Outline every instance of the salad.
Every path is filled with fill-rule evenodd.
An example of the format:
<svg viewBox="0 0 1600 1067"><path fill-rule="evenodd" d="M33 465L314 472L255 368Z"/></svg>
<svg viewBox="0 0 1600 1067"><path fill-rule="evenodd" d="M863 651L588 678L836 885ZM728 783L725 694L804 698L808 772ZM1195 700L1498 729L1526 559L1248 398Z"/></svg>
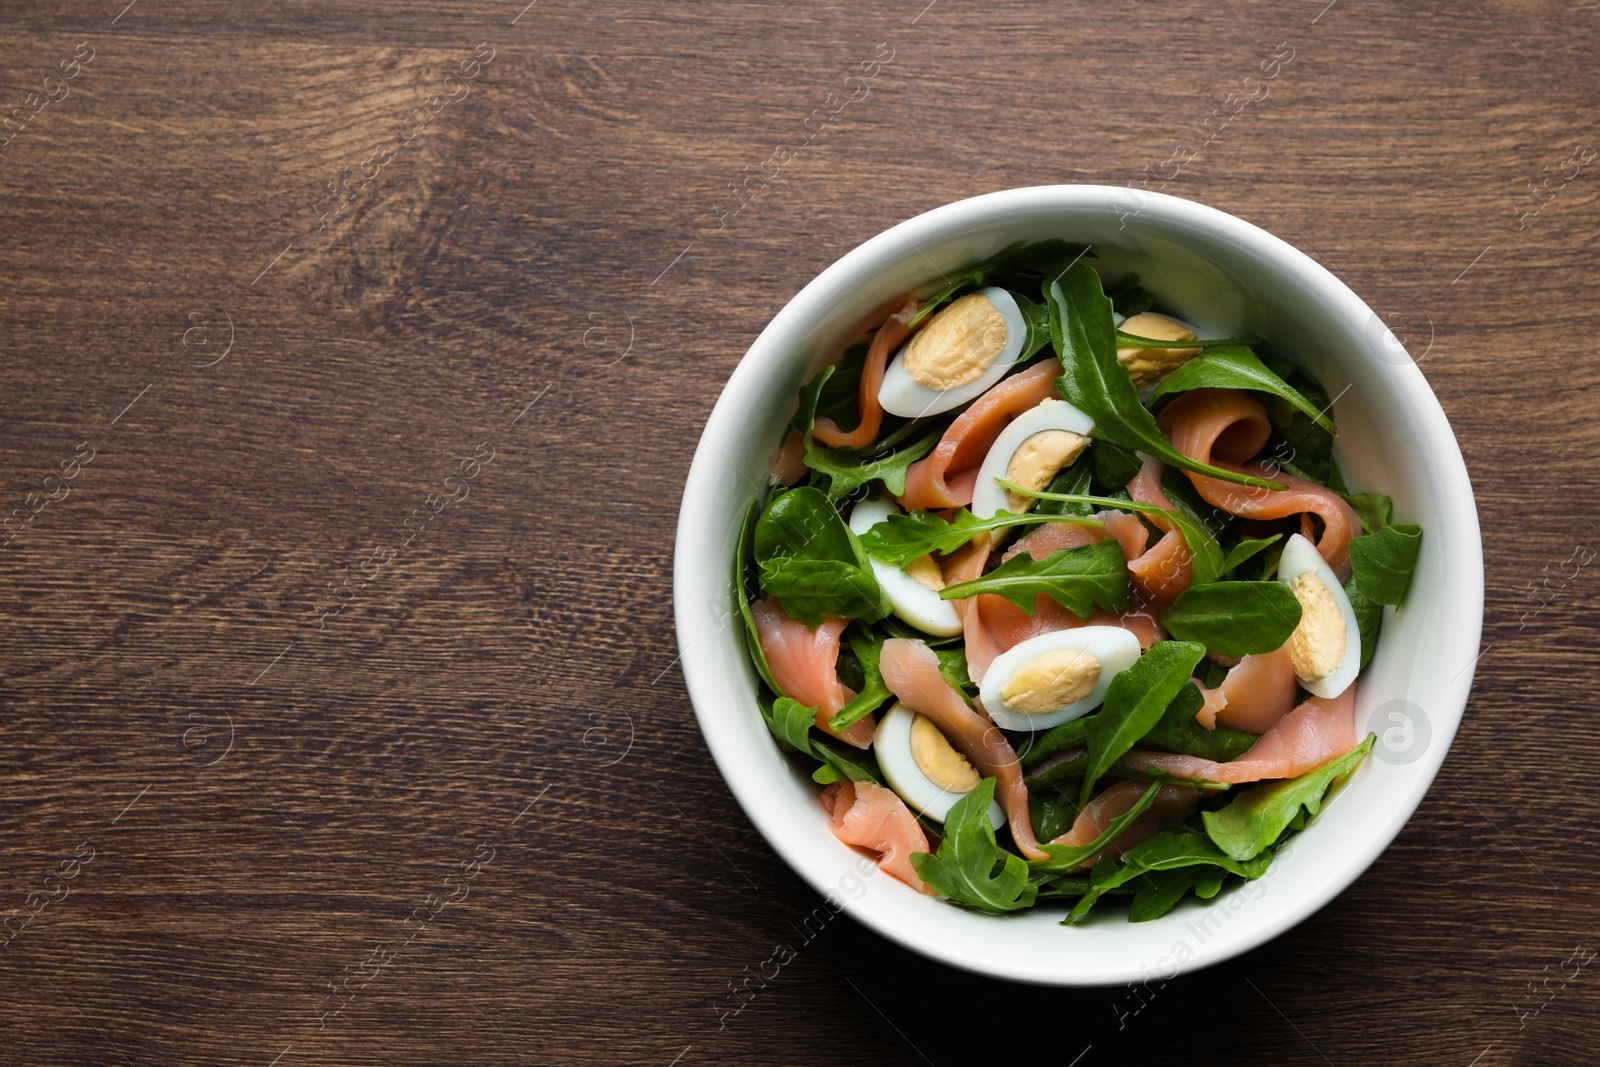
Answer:
<svg viewBox="0 0 1600 1067"><path fill-rule="evenodd" d="M1089 248L1054 241L1007 248L932 295L885 306L845 350L804 385L765 500L751 504L738 538L735 587L768 727L782 745L810 761L832 832L912 888L992 914L1057 902L1074 924L1106 897L1125 897L1131 921L1159 918L1189 894L1212 899L1229 883L1257 878L1375 743L1354 730L1354 688L1378 641L1383 605L1402 605L1421 545L1421 527L1394 522L1389 497L1349 490L1334 459L1331 402L1319 382L1256 338L1203 338L1195 327L1163 312L1135 276L1104 283Z"/></svg>

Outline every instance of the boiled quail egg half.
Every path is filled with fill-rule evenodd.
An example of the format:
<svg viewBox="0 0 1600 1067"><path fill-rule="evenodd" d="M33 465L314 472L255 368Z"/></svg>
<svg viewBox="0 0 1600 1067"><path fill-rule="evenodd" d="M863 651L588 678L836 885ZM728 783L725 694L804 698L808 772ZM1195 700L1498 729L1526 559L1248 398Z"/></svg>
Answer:
<svg viewBox="0 0 1600 1067"><path fill-rule="evenodd" d="M1087 626L1041 634L1020 643L993 659L980 684L980 701L994 722L1004 729L1026 731L1043 729L1078 718L1101 706L1112 678L1138 661L1142 649L1137 638L1129 631L1117 626Z"/></svg>
<svg viewBox="0 0 1600 1067"><path fill-rule="evenodd" d="M879 722L873 747L888 784L911 807L932 819L943 822L954 804L981 783L981 776L964 755L957 751L932 721L897 701ZM991 802L988 815L992 827L997 829L1005 824L1005 816L998 803Z"/></svg>
<svg viewBox="0 0 1600 1067"><path fill-rule="evenodd" d="M947 411L978 397L999 381L1020 358L1027 336L1026 320L1014 297L1003 288L991 287L961 296L935 314L903 347L886 369L877 399L885 412L915 419Z"/></svg>

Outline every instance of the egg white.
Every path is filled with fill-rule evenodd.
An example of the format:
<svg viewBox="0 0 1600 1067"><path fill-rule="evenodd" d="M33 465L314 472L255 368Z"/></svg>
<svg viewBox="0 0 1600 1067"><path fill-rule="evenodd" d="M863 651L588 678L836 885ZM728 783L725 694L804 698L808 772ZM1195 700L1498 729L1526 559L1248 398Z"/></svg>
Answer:
<svg viewBox="0 0 1600 1067"><path fill-rule="evenodd" d="M1015 453L1027 439L1038 433L1051 430L1069 431L1087 437L1092 436L1095 424L1091 418L1066 400L1046 399L1013 420L996 439L980 466L970 510L979 518L988 518L1007 508L1006 490L996 480L1006 476Z"/></svg>
<svg viewBox="0 0 1600 1067"><path fill-rule="evenodd" d="M1346 630L1345 654L1339 665L1323 679L1316 681L1299 680L1302 687L1315 696L1329 698L1340 696L1358 677L1361 657L1361 642L1358 624L1348 597L1338 579L1311 541L1299 534L1292 534L1285 545L1278 566L1278 580L1290 586L1302 575L1309 572L1317 575L1330 592L1343 617Z"/></svg>
<svg viewBox="0 0 1600 1067"><path fill-rule="evenodd" d="M874 575L890 602L894 615L923 632L937 636L953 636L962 633L962 623L953 602L941 599L938 592L925 586L896 565L868 556ZM849 528L859 536L898 510L884 497L873 497L856 504L849 519Z"/></svg>
<svg viewBox="0 0 1600 1067"><path fill-rule="evenodd" d="M910 745L912 724L918 713L897 701L879 722L874 740L874 748L879 764L890 787L914 809L939 822L944 822L951 807L966 794L948 791L933 783L918 767L912 755ZM1003 810L997 802L991 802L988 816L992 827L997 830L1007 822Z"/></svg>
<svg viewBox="0 0 1600 1067"><path fill-rule="evenodd" d="M977 398L1000 380L1021 356L1027 333L1026 323L1022 311L1011 294L1002 288L990 287L980 291L1001 315L1006 326L1006 344L992 364L972 382L944 391L930 389L915 381L903 366L904 346L885 370L878 398L883 409L892 414L910 418L919 418L944 412Z"/></svg>
<svg viewBox="0 0 1600 1067"><path fill-rule="evenodd" d="M980 699L984 708L996 724L1005 729L1023 731L1045 729L1083 716L1101 705L1112 679L1137 661L1142 651L1138 639L1129 631L1117 626L1085 626L1042 634L1024 641L996 657L984 674L980 687ZM1101 666L1099 677L1093 689L1084 697L1056 711L1035 715L1014 707L1005 701L1002 691L1020 667L1038 655L1067 649L1081 649L1095 656Z"/></svg>

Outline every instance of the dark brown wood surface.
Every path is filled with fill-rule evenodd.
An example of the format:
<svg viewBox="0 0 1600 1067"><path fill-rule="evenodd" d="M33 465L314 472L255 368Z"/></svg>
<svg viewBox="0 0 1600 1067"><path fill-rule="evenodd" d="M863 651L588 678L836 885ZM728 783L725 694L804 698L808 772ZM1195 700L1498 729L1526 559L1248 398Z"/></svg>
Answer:
<svg viewBox="0 0 1600 1067"><path fill-rule="evenodd" d="M21 108L0 149L0 508L13 518L0 547L0 909L0 1062L98 1064L924 1063L1591 1064L1600 998L1596 688L1596 346L1597 6L1505 1L1251 3L753 3L391 2L46 0L0 8L0 116ZM757 836L708 760L682 686L671 623L670 552L679 494L700 426L734 364L765 322L826 263L896 220L984 190L1054 182L1139 182L1146 176L1279 233L1324 263L1406 334L1461 438L1483 517L1490 600L1476 692L1442 774L1402 836L1354 887L1296 930L1239 960L1144 993L1021 988L945 970L839 917L806 942L799 927L821 903ZM852 98L737 215L729 191L846 94ZM1293 58L1205 144L1208 118L1282 45ZM736 1015L728 993L783 942L799 954ZM887 51L875 78L845 82ZM1173 176L1174 145L1198 150Z"/></svg>

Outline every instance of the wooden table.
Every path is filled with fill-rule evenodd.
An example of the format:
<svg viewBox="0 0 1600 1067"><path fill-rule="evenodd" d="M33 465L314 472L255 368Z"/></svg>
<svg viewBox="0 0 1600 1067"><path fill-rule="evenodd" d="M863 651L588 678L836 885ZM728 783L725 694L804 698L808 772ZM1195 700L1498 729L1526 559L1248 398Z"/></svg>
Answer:
<svg viewBox="0 0 1600 1067"><path fill-rule="evenodd" d="M1590 1064L1600 992L1595 711L1596 396L1596 9L1510 2L1221 4L719 3L228 3L37 0L3 5L0 202L0 503L13 516L0 557L0 911L14 915L0 959L0 1061L20 1064L955 1063ZM830 922L741 1013L718 1021L729 994L820 903L747 823L707 757L676 670L669 555L680 489L702 421L735 362L762 326L819 268L894 221L983 190L1055 182L1144 182L1239 214L1312 253L1406 334L1459 434L1480 497L1489 570L1489 612L1474 701L1441 776L1404 834L1352 889L1293 932L1242 958L1146 994L1023 988L965 976L893 947L845 918Z"/></svg>

